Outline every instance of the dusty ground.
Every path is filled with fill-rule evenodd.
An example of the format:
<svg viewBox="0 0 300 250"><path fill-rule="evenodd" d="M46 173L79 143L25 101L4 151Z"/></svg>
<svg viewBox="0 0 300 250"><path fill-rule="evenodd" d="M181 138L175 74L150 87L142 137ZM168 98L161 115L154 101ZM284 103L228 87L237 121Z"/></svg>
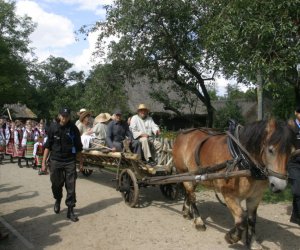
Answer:
<svg viewBox="0 0 300 250"><path fill-rule="evenodd" d="M212 192L206 192L199 194L198 207L207 223L207 230L203 232L196 231L193 227L191 221L185 219L181 216L182 200L174 202L167 201L156 186L141 190L139 208L130 208L124 204L120 194L114 188L113 175L106 173L95 173L88 178L79 174L77 185L77 204L76 211L80 219L78 223L72 223L66 219L66 207L62 204L62 212L56 216L53 211L53 200L51 192L49 176L38 176L36 170L25 168L19 169L16 164L7 163L0 166L0 229L9 232L9 239L0 242L0 249L111 249L210 249L246 249L242 242L230 246L224 241L224 233L233 226L233 221L227 209L216 200ZM291 208L290 204L261 204L258 210L257 233L259 239L265 249L281 249L288 250L300 249L300 228L293 224L289 223L289 216Z"/></svg>

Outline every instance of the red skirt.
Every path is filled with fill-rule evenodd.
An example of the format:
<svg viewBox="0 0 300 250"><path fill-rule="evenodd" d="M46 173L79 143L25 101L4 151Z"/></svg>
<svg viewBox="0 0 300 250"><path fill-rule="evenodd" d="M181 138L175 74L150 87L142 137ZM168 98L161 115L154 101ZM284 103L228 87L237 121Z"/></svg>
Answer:
<svg viewBox="0 0 300 250"><path fill-rule="evenodd" d="M5 145L0 145L0 154L4 154L5 152Z"/></svg>
<svg viewBox="0 0 300 250"><path fill-rule="evenodd" d="M14 151L14 142L13 141L9 141L7 145L6 146L6 154L13 155Z"/></svg>
<svg viewBox="0 0 300 250"><path fill-rule="evenodd" d="M19 146L15 146L14 148L13 157L24 157L24 153L25 151L23 147Z"/></svg>

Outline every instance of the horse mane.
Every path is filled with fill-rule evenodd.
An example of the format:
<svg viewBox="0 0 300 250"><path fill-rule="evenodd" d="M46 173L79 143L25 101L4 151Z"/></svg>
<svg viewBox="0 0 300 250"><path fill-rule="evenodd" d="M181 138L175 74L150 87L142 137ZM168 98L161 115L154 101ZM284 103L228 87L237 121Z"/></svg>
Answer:
<svg viewBox="0 0 300 250"><path fill-rule="evenodd" d="M240 141L249 152L257 156L261 155L260 154L264 142L271 145L276 145L278 152L283 153L291 153L289 151L292 145L295 145L295 135L292 129L285 123L281 121L271 120L264 120L262 121L258 121L251 123L247 125L241 129L239 137ZM270 133L272 134L268 135L268 127L272 121L274 124L274 129Z"/></svg>

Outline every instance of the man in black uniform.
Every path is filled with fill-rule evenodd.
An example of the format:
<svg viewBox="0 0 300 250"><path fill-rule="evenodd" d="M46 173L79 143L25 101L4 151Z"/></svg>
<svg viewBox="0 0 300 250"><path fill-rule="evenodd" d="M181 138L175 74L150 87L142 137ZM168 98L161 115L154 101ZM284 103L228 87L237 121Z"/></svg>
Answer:
<svg viewBox="0 0 300 250"><path fill-rule="evenodd" d="M42 165L42 171L46 171L46 160L50 152L50 178L52 185L52 191L55 199L54 212L58 214L60 211L60 205L62 197L63 186L65 186L67 193L65 203L68 208L67 218L74 222L78 221L78 217L74 213L73 209L76 203L76 197L75 188L77 175L76 168L76 154L81 154L82 146L80 134L78 129L70 120L70 111L67 107L60 110L58 118L60 120L56 123L52 123L48 131L48 138L45 144L45 148Z"/></svg>
<svg viewBox="0 0 300 250"><path fill-rule="evenodd" d="M288 164L288 172L289 180L291 184L291 189L293 196L293 207L292 214L290 220L290 222L300 225L300 156L296 156L298 157L292 158ZM295 114L296 118L294 121L296 136L296 149L300 149L300 106L295 110Z"/></svg>

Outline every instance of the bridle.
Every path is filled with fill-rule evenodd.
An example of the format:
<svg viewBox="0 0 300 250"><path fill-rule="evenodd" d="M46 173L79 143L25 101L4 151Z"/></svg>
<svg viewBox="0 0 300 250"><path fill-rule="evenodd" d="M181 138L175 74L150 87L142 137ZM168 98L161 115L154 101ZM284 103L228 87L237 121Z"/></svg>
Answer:
<svg viewBox="0 0 300 250"><path fill-rule="evenodd" d="M235 161L239 161L242 168L250 170L253 177L257 179L266 179L270 176L273 176L280 179L286 180L287 178L287 174L281 174L276 172L257 162L250 154L240 142L234 135L227 131L226 132L227 136L227 141L230 152Z"/></svg>

